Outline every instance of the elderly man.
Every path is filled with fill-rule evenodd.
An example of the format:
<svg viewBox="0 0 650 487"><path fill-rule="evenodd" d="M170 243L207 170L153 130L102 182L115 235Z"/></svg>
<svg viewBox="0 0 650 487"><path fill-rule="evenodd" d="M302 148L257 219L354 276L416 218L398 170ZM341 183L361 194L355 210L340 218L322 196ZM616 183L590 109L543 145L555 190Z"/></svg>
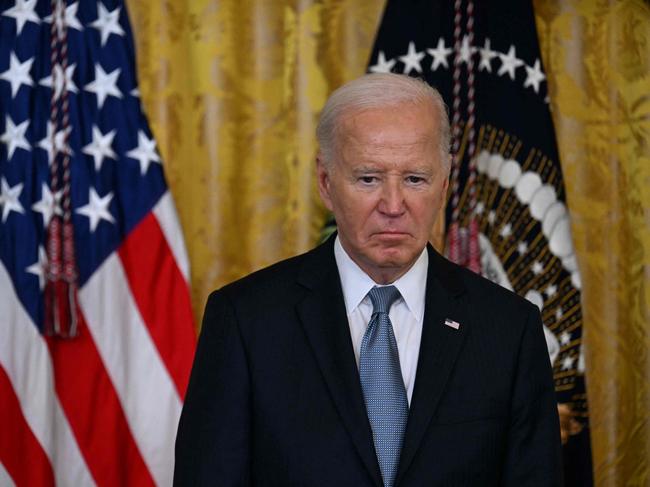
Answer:
<svg viewBox="0 0 650 487"><path fill-rule="evenodd" d="M539 312L535 306L488 281L445 260L426 241L445 198L449 168L449 123L441 96L424 82L396 74L371 74L351 82L334 92L324 107L318 129L320 148L317 160L318 187L323 201L336 217L338 234L312 251L264 269L214 292L209 298L176 444L175 485L432 486L556 486L560 484L560 437L553 384Z"/></svg>

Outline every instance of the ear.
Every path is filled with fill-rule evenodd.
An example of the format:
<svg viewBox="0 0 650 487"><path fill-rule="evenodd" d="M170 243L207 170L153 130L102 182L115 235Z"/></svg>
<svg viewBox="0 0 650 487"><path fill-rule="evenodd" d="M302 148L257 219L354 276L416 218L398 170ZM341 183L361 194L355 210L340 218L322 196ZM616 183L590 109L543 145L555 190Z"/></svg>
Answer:
<svg viewBox="0 0 650 487"><path fill-rule="evenodd" d="M443 187L441 193L444 197L446 197L448 189L449 183L449 175L448 175L444 178Z"/></svg>
<svg viewBox="0 0 650 487"><path fill-rule="evenodd" d="M442 176L443 180L439 190L435 196L435 202L436 206L440 209L445 207L445 202L447 198L448 194L447 194L449 186L449 174L443 174Z"/></svg>
<svg viewBox="0 0 650 487"><path fill-rule="evenodd" d="M322 154L319 152L316 158L318 187L319 193L324 204L328 210L333 211L333 208L331 196L331 182L329 173L323 160Z"/></svg>

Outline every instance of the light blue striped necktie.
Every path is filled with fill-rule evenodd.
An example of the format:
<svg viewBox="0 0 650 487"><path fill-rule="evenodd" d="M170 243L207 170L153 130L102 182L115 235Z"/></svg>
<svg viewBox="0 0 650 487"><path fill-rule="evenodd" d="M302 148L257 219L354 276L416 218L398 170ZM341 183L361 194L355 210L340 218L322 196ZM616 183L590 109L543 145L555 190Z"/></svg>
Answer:
<svg viewBox="0 0 650 487"><path fill-rule="evenodd" d="M395 481L408 414L408 402L401 371L397 346L392 325L388 313L392 304L400 297L399 291L393 285L383 287L375 287L368 293L373 305L373 313L362 341L360 353L360 379L368 416L372 430L375 449L385 487L392 487Z"/></svg>

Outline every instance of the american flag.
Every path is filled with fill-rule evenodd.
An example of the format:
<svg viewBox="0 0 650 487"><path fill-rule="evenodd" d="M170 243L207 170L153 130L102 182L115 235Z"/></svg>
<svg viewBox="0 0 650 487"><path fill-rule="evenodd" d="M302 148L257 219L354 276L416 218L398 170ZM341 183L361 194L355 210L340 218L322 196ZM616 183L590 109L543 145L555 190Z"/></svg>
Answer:
<svg viewBox="0 0 650 487"><path fill-rule="evenodd" d="M142 109L136 80L133 39L123 1L0 0L0 485L172 485L174 439L193 356L195 341L188 283L188 264L181 232L156 146ZM75 237L57 236L59 245L73 244L73 294L75 286L79 325L75 337L61 338L64 333L46 333L52 315L44 293L52 283L52 221L64 221L67 212Z"/></svg>

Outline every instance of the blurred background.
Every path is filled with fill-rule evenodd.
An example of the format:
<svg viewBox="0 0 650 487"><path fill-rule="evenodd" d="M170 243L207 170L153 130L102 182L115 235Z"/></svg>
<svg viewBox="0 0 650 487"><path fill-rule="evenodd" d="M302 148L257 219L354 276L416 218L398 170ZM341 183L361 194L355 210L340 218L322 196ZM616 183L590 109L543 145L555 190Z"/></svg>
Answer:
<svg viewBox="0 0 650 487"><path fill-rule="evenodd" d="M293 1L237 0L127 0L119 24L131 23L140 96L177 210L189 259L189 286L194 327L198 332L204 303L210 291L276 261L310 249L321 239L328 217L315 188L316 121L327 96L341 84L360 75L377 62L373 48L386 6L385 0L297 0ZM581 287L582 323L582 349L589 406L588 417L590 438L576 447L592 461L578 460L594 473L569 485L650 486L650 4L642 0L535 0L532 5L548 92L548 104L554 125ZM2 28L15 25L5 12L24 2L2 1ZM0 443L0 459L5 463L7 483L19 483L2 452L4 438ZM443 248L443 228L436 229L433 237L438 248ZM8 49L3 45L5 56L0 73L9 65ZM104 2L110 11L120 2ZM92 467L94 482L102 483Z"/></svg>
<svg viewBox="0 0 650 487"><path fill-rule="evenodd" d="M331 90L366 71L385 2L344 0L279 2L197 0L190 2L129 2L138 53L138 67L143 101L159 145L186 238L192 272L192 294L195 316L199 317L209 291L265 265L309 249L318 240L326 215L314 188L314 131L320 109ZM644 1L537 1L533 4L568 201L575 247L581 274L586 363L595 485L650 485L650 6Z"/></svg>

